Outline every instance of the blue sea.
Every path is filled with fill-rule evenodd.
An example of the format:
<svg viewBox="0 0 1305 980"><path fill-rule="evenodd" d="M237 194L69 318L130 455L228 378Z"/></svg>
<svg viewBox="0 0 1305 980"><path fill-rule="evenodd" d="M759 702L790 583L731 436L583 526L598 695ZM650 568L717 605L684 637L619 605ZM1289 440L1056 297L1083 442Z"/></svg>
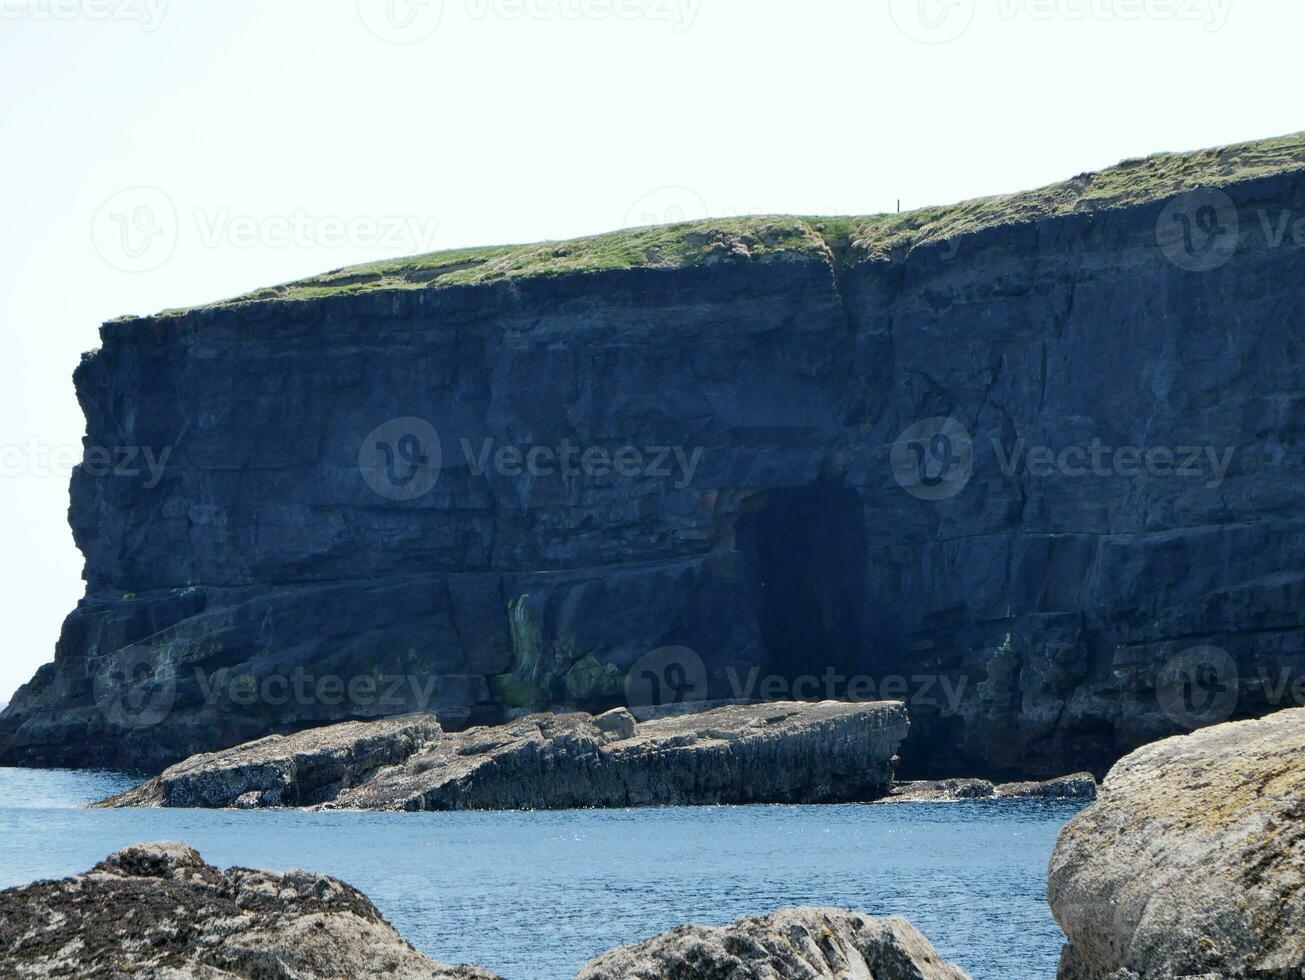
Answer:
<svg viewBox="0 0 1305 980"><path fill-rule="evenodd" d="M1045 902L1045 871L1056 834L1080 806L1066 801L972 801L963 803L832 806L766 806L518 813L377 814L282 811L86 810L84 804L130 787L137 780L126 774L0 769L0 889L81 872L124 844L163 839L185 840L213 864L279 869L305 868L339 877L365 892L406 939L437 960L481 964L512 980L565 980L590 956L685 923L722 924L740 916L805 904L851 907L874 915L905 914L947 956L980 980L1053 977L1062 939Z"/></svg>

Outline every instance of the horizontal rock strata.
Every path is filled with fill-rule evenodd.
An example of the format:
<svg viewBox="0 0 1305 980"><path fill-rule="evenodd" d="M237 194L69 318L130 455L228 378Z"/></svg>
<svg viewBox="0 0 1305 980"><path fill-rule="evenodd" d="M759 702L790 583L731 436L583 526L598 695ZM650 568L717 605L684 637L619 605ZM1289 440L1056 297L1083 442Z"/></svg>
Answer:
<svg viewBox="0 0 1305 980"><path fill-rule="evenodd" d="M910 725L901 703L785 703L738 705L638 722L623 708L596 717L583 713L530 715L505 725L445 734L431 715L324 727L285 737L273 737L181 762L133 790L104 802L103 806L259 807L296 806L380 810L543 809L661 805L848 802L878 799L890 791L896 752Z"/></svg>
<svg viewBox="0 0 1305 980"><path fill-rule="evenodd" d="M472 967L451 967L434 962L404 941L363 894L336 879L305 871L281 873L235 868L222 871L205 863L195 850L181 843L167 842L126 847L81 875L0 892L0 973L7 977L146 978L187 978L261 980L272 977L305 980L350 977L390 977L402 980L497 980L492 973Z"/></svg>
<svg viewBox="0 0 1305 980"><path fill-rule="evenodd" d="M1260 720L1221 725L1150 745L1126 757L1109 772L1097 802L1078 815L1060 834L1049 867L1049 897L1053 912L1069 939L1060 970L1061 980L1132 980L1142 978L1217 977L1227 979L1305 977L1305 729L1305 710L1291 709Z"/></svg>

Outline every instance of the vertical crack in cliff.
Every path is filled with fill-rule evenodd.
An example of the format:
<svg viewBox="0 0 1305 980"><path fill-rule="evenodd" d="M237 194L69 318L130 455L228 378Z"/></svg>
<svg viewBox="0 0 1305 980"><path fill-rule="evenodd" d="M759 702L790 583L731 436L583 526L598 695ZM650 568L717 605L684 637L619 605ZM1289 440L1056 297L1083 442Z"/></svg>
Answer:
<svg viewBox="0 0 1305 980"><path fill-rule="evenodd" d="M806 227L822 242L828 255L833 289L840 308L843 313L850 337L855 335L856 325L851 305L846 293L845 270L853 264L855 248L850 231L841 227L827 232L827 223L821 222L814 225L808 222Z"/></svg>
<svg viewBox="0 0 1305 980"><path fill-rule="evenodd" d="M826 222L807 223L810 232L821 241L827 254L834 297L843 316L849 350L853 352L849 373L855 375L858 363L857 352L858 323L848 291L847 272L856 262L856 246L853 240L851 227L843 222L832 221ZM867 415L868 396L865 391L850 383L847 388L853 393L845 409L846 413L845 420L851 424Z"/></svg>
<svg viewBox="0 0 1305 980"><path fill-rule="evenodd" d="M1040 368L1038 412L1041 414L1045 407L1047 388L1047 378L1048 362L1047 347L1045 339L1040 342Z"/></svg>

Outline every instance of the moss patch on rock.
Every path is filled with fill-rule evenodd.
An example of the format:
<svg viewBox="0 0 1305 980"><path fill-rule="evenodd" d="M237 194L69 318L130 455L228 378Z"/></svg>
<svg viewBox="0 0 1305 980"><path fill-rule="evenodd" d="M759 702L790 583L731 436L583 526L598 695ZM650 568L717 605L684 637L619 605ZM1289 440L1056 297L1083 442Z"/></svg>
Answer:
<svg viewBox="0 0 1305 980"><path fill-rule="evenodd" d="M624 675L618 668L602 661L593 653L582 649L569 634L546 639L543 627L536 619L528 596L519 596L509 601L509 625L513 648L512 670L492 678L494 690L506 706L514 708L541 708L554 704L588 703L610 701L622 692Z"/></svg>

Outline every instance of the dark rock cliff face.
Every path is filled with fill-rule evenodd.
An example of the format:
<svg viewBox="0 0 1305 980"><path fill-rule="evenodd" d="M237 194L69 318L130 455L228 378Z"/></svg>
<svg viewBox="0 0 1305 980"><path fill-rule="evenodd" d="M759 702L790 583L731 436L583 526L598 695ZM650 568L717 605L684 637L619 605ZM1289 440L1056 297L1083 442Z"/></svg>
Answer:
<svg viewBox="0 0 1305 980"><path fill-rule="evenodd" d="M676 271L643 270L197 310L179 317L111 322L75 377L88 422L88 462L73 479L71 520L86 561L87 597L67 621L56 652L0 719L0 761L19 764L126 765L155 769L193 753L327 721L431 709L451 728L561 704L596 711L639 699L865 697L907 700L914 728L902 752L905 776L1034 777L1105 767L1132 747L1174 732L1233 689L1225 715L1264 712L1283 678L1305 671L1302 428L1305 424L1305 250L1266 239L1259 216L1305 215L1305 186L1299 171L1230 185L1243 231L1234 257L1208 272L1181 269L1156 242L1163 202L998 226L876 261L741 256ZM495 451L630 449L620 473L577 463L520 471ZM157 480L88 464L97 447L171 450ZM1208 663L1175 704L1162 689L1175 658L1203 645L1227 651L1207 685ZM1185 474L1136 475L1132 457L1090 456L1097 448L1171 452ZM937 487L897 479L920 458L929 482L966 457L973 473ZM1047 473L1043 446L1063 462Z"/></svg>

